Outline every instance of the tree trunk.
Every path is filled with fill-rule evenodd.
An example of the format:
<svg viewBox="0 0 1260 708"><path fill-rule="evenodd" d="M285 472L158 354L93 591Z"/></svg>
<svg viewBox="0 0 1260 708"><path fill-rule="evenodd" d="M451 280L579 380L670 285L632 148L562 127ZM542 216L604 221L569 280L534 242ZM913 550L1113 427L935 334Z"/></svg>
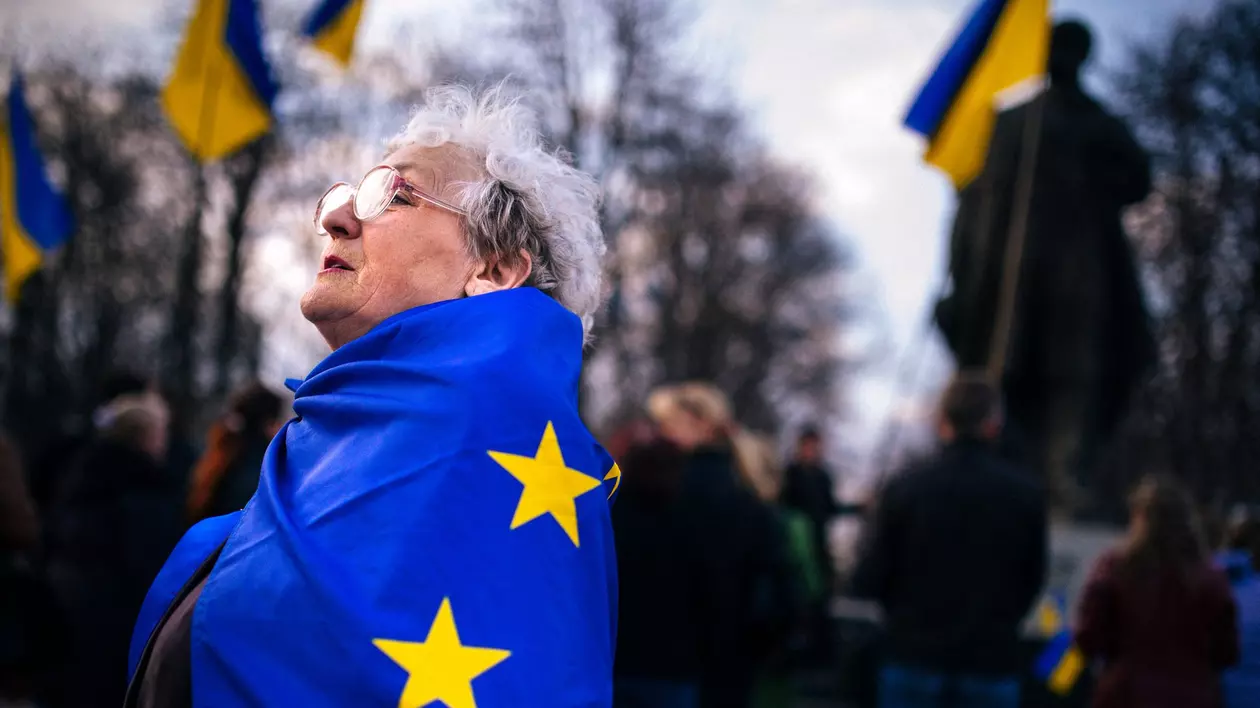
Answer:
<svg viewBox="0 0 1260 708"><path fill-rule="evenodd" d="M203 257L204 232L201 224L207 198L205 167L197 164L192 193L193 211L189 218L177 267L176 291L166 345L167 353L165 360L166 369L164 378L171 411L171 430L183 432L191 422L195 399L196 383L195 338L198 327L200 297L199 286Z"/></svg>
<svg viewBox="0 0 1260 708"><path fill-rule="evenodd" d="M246 219L253 194L269 151L270 139L264 138L252 144L237 158L240 162L240 171L232 176L233 206L227 222L229 248L225 280L219 292L219 327L215 348L215 373L214 393L217 399L226 395L232 383L232 371L241 349L238 337L240 312L239 303L240 289L244 268L243 247L247 233Z"/></svg>

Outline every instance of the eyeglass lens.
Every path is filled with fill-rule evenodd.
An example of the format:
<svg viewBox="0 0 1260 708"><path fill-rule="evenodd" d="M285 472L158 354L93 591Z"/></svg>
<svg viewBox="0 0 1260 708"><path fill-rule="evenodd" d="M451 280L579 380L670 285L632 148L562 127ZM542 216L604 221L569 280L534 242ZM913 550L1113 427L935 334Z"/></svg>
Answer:
<svg viewBox="0 0 1260 708"><path fill-rule="evenodd" d="M327 233L324 224L324 216L343 206L352 199L355 217L361 221L368 221L377 217L387 208L397 192L397 182L394 171L388 168L381 167L372 170L365 176L356 189L344 183L333 186L318 205L316 216L316 228L321 235Z"/></svg>
<svg viewBox="0 0 1260 708"><path fill-rule="evenodd" d="M356 217L363 221L371 220L382 214L396 194L395 173L387 168L378 168L369 172L362 180L355 196L355 206Z"/></svg>

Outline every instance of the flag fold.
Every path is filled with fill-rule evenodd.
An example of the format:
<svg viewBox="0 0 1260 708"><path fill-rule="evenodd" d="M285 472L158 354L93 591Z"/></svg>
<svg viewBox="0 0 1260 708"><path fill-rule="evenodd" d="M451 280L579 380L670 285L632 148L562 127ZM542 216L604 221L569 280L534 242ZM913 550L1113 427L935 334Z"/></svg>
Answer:
<svg viewBox="0 0 1260 708"><path fill-rule="evenodd" d="M226 157L269 131L273 121L273 106L278 90L262 47L262 35L256 0L200 0L190 21L173 70L162 92L162 104L170 122L186 148L200 161L207 162Z"/></svg>

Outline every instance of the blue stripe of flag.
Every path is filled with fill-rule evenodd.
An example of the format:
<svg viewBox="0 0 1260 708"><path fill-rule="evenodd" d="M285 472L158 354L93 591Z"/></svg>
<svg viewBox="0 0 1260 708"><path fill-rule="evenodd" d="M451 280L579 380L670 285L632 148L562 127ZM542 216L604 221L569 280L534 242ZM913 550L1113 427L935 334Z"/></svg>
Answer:
<svg viewBox="0 0 1260 708"><path fill-rule="evenodd" d="M939 63L936 69L922 88L907 114L904 123L910 129L928 138L934 136L944 118L977 62L985 50L1008 0L981 0L980 4Z"/></svg>
<svg viewBox="0 0 1260 708"><path fill-rule="evenodd" d="M310 16L303 32L306 37L316 37L337 19L355 0L324 0L314 10Z"/></svg>
<svg viewBox="0 0 1260 708"><path fill-rule="evenodd" d="M1073 639L1070 631L1063 631L1051 639L1038 657L1034 666L1034 672L1037 677L1047 681L1072 646Z"/></svg>
<svg viewBox="0 0 1260 708"><path fill-rule="evenodd" d="M261 32L258 10L255 0L229 0L229 6L225 42L252 85L261 103L271 110L279 87L272 77L270 67L263 54Z"/></svg>
<svg viewBox="0 0 1260 708"><path fill-rule="evenodd" d="M74 228L73 217L63 197L50 183L37 145L35 128L24 95L24 85L20 75L14 74L7 107L10 145L13 162L13 177L18 222L29 237L44 251L55 248L68 239Z"/></svg>

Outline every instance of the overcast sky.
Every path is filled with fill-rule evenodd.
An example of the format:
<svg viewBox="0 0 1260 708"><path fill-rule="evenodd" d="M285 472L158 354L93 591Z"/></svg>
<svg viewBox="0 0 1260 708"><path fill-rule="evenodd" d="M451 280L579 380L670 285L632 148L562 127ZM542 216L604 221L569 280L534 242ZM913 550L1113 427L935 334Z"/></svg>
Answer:
<svg viewBox="0 0 1260 708"><path fill-rule="evenodd" d="M942 245L953 200L945 178L920 163L921 141L900 126L900 119L915 91L974 0L697 0L699 22L691 52L737 91L774 151L813 170L820 179L820 206L854 242L869 294L889 333L893 353L869 373L851 402L867 435L877 428L889 402L888 381L919 327L930 296L940 277ZM1203 10L1210 0L1054 0L1054 14L1082 17L1096 28L1096 57L1090 83L1105 101L1105 74L1123 62L1128 46L1162 31L1177 15ZM76 32L89 28L107 39L122 29L152 27L172 0L0 0L0 40L16 27L65 27ZM477 4L415 0L367 0L362 40L371 44L388 42L402 17L439 35L476 36ZM947 369L934 343L920 389L929 393Z"/></svg>

